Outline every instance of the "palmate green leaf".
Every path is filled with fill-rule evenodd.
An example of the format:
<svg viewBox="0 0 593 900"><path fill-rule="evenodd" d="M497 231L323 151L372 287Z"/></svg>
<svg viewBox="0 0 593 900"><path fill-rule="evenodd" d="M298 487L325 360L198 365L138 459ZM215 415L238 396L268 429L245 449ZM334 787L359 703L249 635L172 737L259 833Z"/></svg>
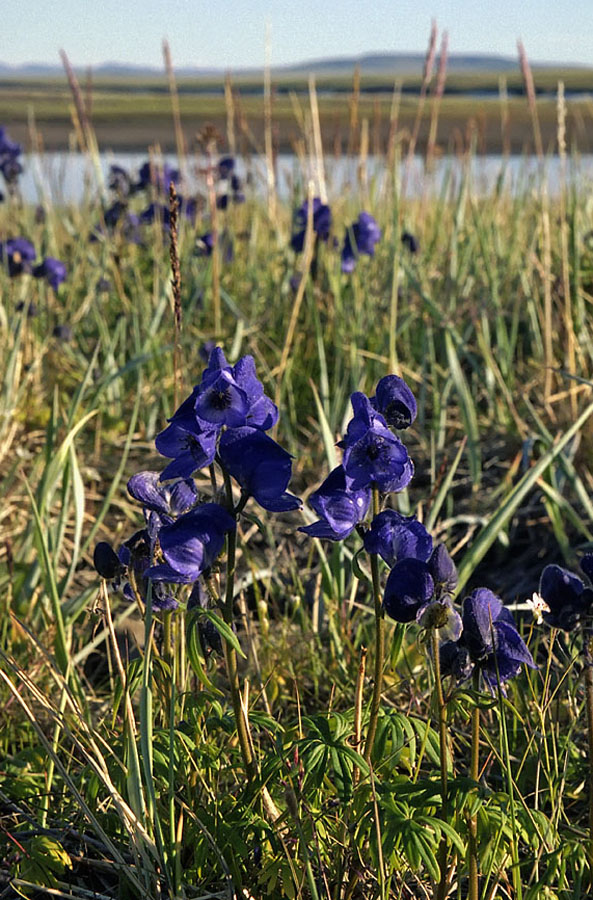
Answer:
<svg viewBox="0 0 593 900"><path fill-rule="evenodd" d="M462 590L473 572L497 538L499 534L507 525L511 518L544 471L551 465L569 442L576 435L593 412L593 403L590 403L573 424L564 434L538 461L532 468L527 471L501 504L488 523L479 534L469 550L465 554L458 567L458 592Z"/></svg>
<svg viewBox="0 0 593 900"><path fill-rule="evenodd" d="M41 886L56 889L58 885L58 879L62 877L67 869L72 869L72 861L69 855L60 842L52 837L45 835L36 835L26 845L26 853L19 866L19 875L22 879Z"/></svg>

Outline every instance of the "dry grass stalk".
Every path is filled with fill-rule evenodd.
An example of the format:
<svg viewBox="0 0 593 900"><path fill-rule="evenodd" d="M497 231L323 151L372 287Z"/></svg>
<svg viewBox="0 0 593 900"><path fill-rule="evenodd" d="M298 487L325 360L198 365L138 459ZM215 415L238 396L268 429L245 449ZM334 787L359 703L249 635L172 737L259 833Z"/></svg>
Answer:
<svg viewBox="0 0 593 900"><path fill-rule="evenodd" d="M89 122L83 96L78 80L65 51L61 48L60 55L66 74L75 107L77 121L74 122L82 152L85 152L89 150L88 141Z"/></svg>
<svg viewBox="0 0 593 900"><path fill-rule="evenodd" d="M539 159L543 160L543 148L535 92L533 77L531 69L523 43L519 40L517 44L521 71L528 100L533 128L536 153Z"/></svg>
<svg viewBox="0 0 593 900"><path fill-rule="evenodd" d="M427 167L431 164L434 154L436 143L438 124L440 106L444 92L446 79L448 52L448 33L445 31L442 36L435 91L432 102L430 128L426 155Z"/></svg>
<svg viewBox="0 0 593 900"><path fill-rule="evenodd" d="M178 404L181 376L179 361L181 327L182 323L181 288L181 280L178 241L178 210L179 204L174 183L171 181L169 187L170 237L170 259L172 276L171 280L174 308L174 352L173 356L174 370L174 407L177 408Z"/></svg>
<svg viewBox="0 0 593 900"><path fill-rule="evenodd" d="M502 150L504 158L510 156L511 149L510 140L510 129L509 106L507 84L507 80L505 76L500 76L499 81L500 118Z"/></svg>
<svg viewBox="0 0 593 900"><path fill-rule="evenodd" d="M569 227L566 214L566 104L564 90L564 84L561 80L558 84L557 99L557 143L561 166L560 203L560 229L562 272L562 284L564 299L564 313L567 342L566 366L569 374L576 374L576 348L578 344L575 336L573 319L568 244L568 235ZM570 387L570 402L572 415L577 416L577 383L572 381Z"/></svg>
<svg viewBox="0 0 593 900"><path fill-rule="evenodd" d="M349 103L349 135L347 149L347 155L351 156L355 153L357 148L358 128L358 117L360 98L360 91L361 73L360 66L358 65L354 68L352 94Z"/></svg>
<svg viewBox="0 0 593 900"><path fill-rule="evenodd" d="M319 112L316 88L314 75L309 75L309 93L311 112L313 134L315 165L320 199L323 204L327 204L327 189L326 184L322 141Z"/></svg>
<svg viewBox="0 0 593 900"><path fill-rule="evenodd" d="M434 63L436 55L436 48L438 33L436 22L432 21L431 32L424 67L422 83L419 97L413 129L408 148L407 159L407 166L409 167L413 159L417 142L425 103L429 85L432 78Z"/></svg>
<svg viewBox="0 0 593 900"><path fill-rule="evenodd" d="M227 139L229 152L234 156L236 153L235 118L235 108L234 99L231 76L230 72L227 72L225 78L224 92L225 100L227 128Z"/></svg>
<svg viewBox="0 0 593 900"><path fill-rule="evenodd" d="M169 43L165 38L162 45L165 67L167 75L173 115L175 133L177 154L181 170L183 170L183 164L186 156L185 149L185 143L181 123L181 117L179 99Z"/></svg>

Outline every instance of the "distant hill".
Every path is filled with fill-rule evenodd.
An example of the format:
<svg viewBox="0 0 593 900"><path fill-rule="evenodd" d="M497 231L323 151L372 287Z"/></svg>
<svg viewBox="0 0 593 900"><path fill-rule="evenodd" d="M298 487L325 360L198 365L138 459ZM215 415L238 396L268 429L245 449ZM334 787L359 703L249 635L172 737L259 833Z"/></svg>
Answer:
<svg viewBox="0 0 593 900"><path fill-rule="evenodd" d="M314 59L295 64L273 67L274 72L288 76L312 72L316 74L348 74L357 66L365 73L404 75L420 74L424 64L425 55L421 53L372 53L359 56ZM448 71L462 73L502 71L517 70L518 62L515 57L480 54L450 54L448 61ZM139 78L159 76L163 74L163 67L142 66L116 62L107 62L91 68L96 77L126 77ZM0 77L58 77L64 72L60 64L29 63L17 66L13 66L0 62ZM222 68L194 67L176 67L176 74L181 77L222 77L226 71ZM256 75L261 72L261 67L232 69L234 75ZM530 61L534 70L563 66L557 62L553 63ZM564 64L566 68L586 68L585 64ZM75 66L76 70L82 73L89 67Z"/></svg>

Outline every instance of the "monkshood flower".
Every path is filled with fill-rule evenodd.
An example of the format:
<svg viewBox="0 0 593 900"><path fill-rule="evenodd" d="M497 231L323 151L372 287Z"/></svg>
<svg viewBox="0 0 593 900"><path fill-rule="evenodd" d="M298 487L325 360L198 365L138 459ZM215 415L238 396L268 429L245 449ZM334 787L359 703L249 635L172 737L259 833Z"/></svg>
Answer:
<svg viewBox="0 0 593 900"><path fill-rule="evenodd" d="M374 257L375 245L381 238L381 231L374 217L369 213L361 212L357 221L350 226L346 233L341 256L341 268L344 273L351 273L354 269L359 255L364 254Z"/></svg>
<svg viewBox="0 0 593 900"><path fill-rule="evenodd" d="M413 234L408 231L404 231L401 236L402 243L411 254L416 254L419 250L420 245L418 240Z"/></svg>
<svg viewBox="0 0 593 900"><path fill-rule="evenodd" d="M177 184L180 180L180 174L178 170L172 168L165 162L162 166L156 165L148 160L141 167L138 174L138 180L134 187L136 191L144 190L153 184L160 191L168 194L170 182Z"/></svg>
<svg viewBox="0 0 593 900"><path fill-rule="evenodd" d="M234 171L235 165L235 159L231 156L225 156L220 159L217 166L218 176L220 180L228 179Z"/></svg>
<svg viewBox="0 0 593 900"><path fill-rule="evenodd" d="M500 598L487 588L479 588L463 600L462 612L463 632L458 642L452 646L444 645L441 649L441 674L465 677L478 667L487 685L492 688L507 681L518 674L523 663L532 668L536 667L530 652L518 632L511 612L505 608Z"/></svg>
<svg viewBox="0 0 593 900"><path fill-rule="evenodd" d="M453 563L443 545L438 545L432 552L427 560L414 557L403 557L396 562L390 572L384 591L383 604L386 613L395 620L403 623L415 621L424 629L439 629L443 639L456 641L462 632L462 619L451 604L450 595L455 588L457 581L456 571ZM425 544L423 540L418 546L424 554Z"/></svg>
<svg viewBox="0 0 593 900"><path fill-rule="evenodd" d="M384 418L388 425L398 430L406 429L413 423L417 414L417 405L413 393L405 381L401 377L394 375L389 375L384 377L378 382L375 396L370 399L371 404Z"/></svg>
<svg viewBox="0 0 593 900"><path fill-rule="evenodd" d="M224 262L229 263L233 261L234 257L234 247L232 239L228 233L224 231L218 235L218 244L220 256ZM214 236L212 232L207 232L196 239L196 255L206 257L211 256L214 248Z"/></svg>
<svg viewBox="0 0 593 900"><path fill-rule="evenodd" d="M578 576L557 565L548 565L543 570L540 581L539 594L547 606L549 611L543 612L543 618L550 626L568 631L574 630L587 617L593 613L593 590L585 585ZM593 574L593 555L586 555L581 562L581 568L590 579Z"/></svg>
<svg viewBox="0 0 593 900"><path fill-rule="evenodd" d="M147 529L153 549L162 526L173 522L175 518L191 509L197 503L198 495L194 481L190 478L182 479L165 484L160 481L160 473L151 471L142 471L131 477L127 485L127 489L130 495L142 504Z"/></svg>
<svg viewBox="0 0 593 900"><path fill-rule="evenodd" d="M196 581L200 575L209 570L223 548L226 534L236 527L234 518L222 507L215 503L207 503L196 507L178 518L170 524L162 526L159 532L159 547L165 561L152 566L146 570L146 577L158 582L190 584Z"/></svg>
<svg viewBox="0 0 593 900"><path fill-rule="evenodd" d="M117 554L108 542L99 542L94 549L94 561L95 569L101 577L110 582L113 589L121 591L124 597L131 601L136 600L136 590L142 600L146 603L148 586L146 575L150 564L151 544L147 529L138 531L120 547ZM152 587L152 604L155 609L170 610L177 608L178 602L167 590L163 584L155 582Z"/></svg>
<svg viewBox="0 0 593 900"><path fill-rule="evenodd" d="M1 243L0 241L0 261L6 265L10 276L15 277L25 272L31 272L32 264L36 257L36 252L34 247L31 242L24 238L14 238Z"/></svg>
<svg viewBox="0 0 593 900"><path fill-rule="evenodd" d="M118 165L111 165L110 167L108 179L108 186L111 191L125 197L130 193L132 185L131 177L126 169Z"/></svg>
<svg viewBox="0 0 593 900"><path fill-rule="evenodd" d="M22 152L22 146L10 138L4 126L0 126L0 167L7 185L11 186L15 184L19 176L23 170L22 166L18 158Z"/></svg>
<svg viewBox="0 0 593 900"><path fill-rule="evenodd" d="M244 356L232 367L228 364L221 348L215 347L210 354L208 365L203 373L201 381L170 419L170 425L156 437L156 446L159 453L173 460L161 475L161 480L177 477L188 477L196 470L212 463L215 458L218 440L223 426L232 429L247 425L257 429L268 430L274 426L278 419L278 410L274 403L265 395L263 386L256 375L255 364L251 356Z"/></svg>
<svg viewBox="0 0 593 900"><path fill-rule="evenodd" d="M370 530L364 535L364 544L367 552L380 555L391 568L398 559L413 558L427 562L431 555L433 548L432 538L424 526L414 517L407 517L392 509L386 509L373 519Z"/></svg>
<svg viewBox="0 0 593 900"><path fill-rule="evenodd" d="M215 427L199 422L189 414L186 418L175 419L176 413L165 430L157 435L155 442L156 448L160 454L173 460L160 475L161 480L176 478L186 478L190 476L197 470L209 465L214 461L219 430Z"/></svg>
<svg viewBox="0 0 593 900"><path fill-rule="evenodd" d="M243 192L241 180L236 174L232 173L232 168L223 170L227 173L222 175L222 160L219 164L219 175L221 182L218 195L216 199L216 205L218 209L227 210L229 203L240 204L245 202L245 196ZM228 157L228 161L232 163L232 167L234 167L234 160Z"/></svg>
<svg viewBox="0 0 593 900"><path fill-rule="evenodd" d="M370 486L355 491L351 487L351 481L345 473L343 466L338 466L328 476L319 488L310 495L308 502L320 518L316 523L298 529L311 537L340 541L349 536L356 526L365 519L370 505L371 495Z"/></svg>
<svg viewBox="0 0 593 900"><path fill-rule="evenodd" d="M55 290L67 279L67 270L65 264L59 260L52 257L46 257L39 265L34 267L32 273L35 278L44 278L51 287Z"/></svg>
<svg viewBox="0 0 593 900"><path fill-rule="evenodd" d="M348 426L347 433L343 441L339 444L344 450L343 465L346 473L352 480L352 489L363 488L375 483L382 492L400 491L407 486L413 476L413 465L408 455L406 447L389 429L383 416L372 407L368 398L360 392L355 392L351 397L354 415Z"/></svg>
<svg viewBox="0 0 593 900"><path fill-rule="evenodd" d="M291 475L291 455L260 429L250 425L226 430L221 435L218 452L222 466L241 486L244 497L253 497L260 506L272 512L295 510L301 507L301 500L286 491Z"/></svg>
<svg viewBox="0 0 593 900"><path fill-rule="evenodd" d="M313 232L318 240L327 241L330 231L332 220L331 210L329 206L323 203L319 197L315 197L312 204ZM308 215L308 202L305 202L297 211L295 217L295 226L296 230L291 239L291 246L294 251L298 253L303 251L305 238Z"/></svg>

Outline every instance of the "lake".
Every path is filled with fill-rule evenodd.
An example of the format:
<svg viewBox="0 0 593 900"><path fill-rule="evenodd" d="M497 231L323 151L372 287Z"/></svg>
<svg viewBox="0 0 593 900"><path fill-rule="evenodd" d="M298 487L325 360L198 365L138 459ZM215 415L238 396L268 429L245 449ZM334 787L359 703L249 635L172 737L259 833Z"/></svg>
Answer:
<svg viewBox="0 0 593 900"><path fill-rule="evenodd" d="M20 180L21 193L26 204L37 204L45 197L51 204L79 204L85 197L89 199L101 193L101 177L106 185L110 165L119 165L134 174L147 158L147 154L129 153L100 154L100 176L90 160L80 153L63 153L30 154L24 161L25 170ZM561 162L557 156L548 157L541 163L534 157L485 155L472 157L469 166L472 188L477 194L488 195L499 185L514 194L540 187L545 179L551 194L557 193L562 182ZM370 202L379 195L387 173L384 157L368 157L365 174L361 169L359 157L325 157L325 168L329 199L359 194L359 186L366 181ZM407 196L439 193L448 183L452 191L460 183L467 165L457 157L445 156L435 161L432 171L426 172L423 157L415 157L406 176L403 163L399 171L404 180ZM312 177L317 184L314 160L305 161L304 168L293 154L280 154L277 159L276 177L278 195L284 201L294 194L299 203L305 195L307 180ZM248 182L257 195L265 196L267 185L265 159L254 156L247 160L237 159L237 174ZM593 154L569 158L566 169L566 181L573 184L578 177L580 187L593 182ZM204 171L207 165L206 157L191 157L186 167L184 193L192 194L205 188ZM167 154L163 159L172 166L176 166L176 156Z"/></svg>

